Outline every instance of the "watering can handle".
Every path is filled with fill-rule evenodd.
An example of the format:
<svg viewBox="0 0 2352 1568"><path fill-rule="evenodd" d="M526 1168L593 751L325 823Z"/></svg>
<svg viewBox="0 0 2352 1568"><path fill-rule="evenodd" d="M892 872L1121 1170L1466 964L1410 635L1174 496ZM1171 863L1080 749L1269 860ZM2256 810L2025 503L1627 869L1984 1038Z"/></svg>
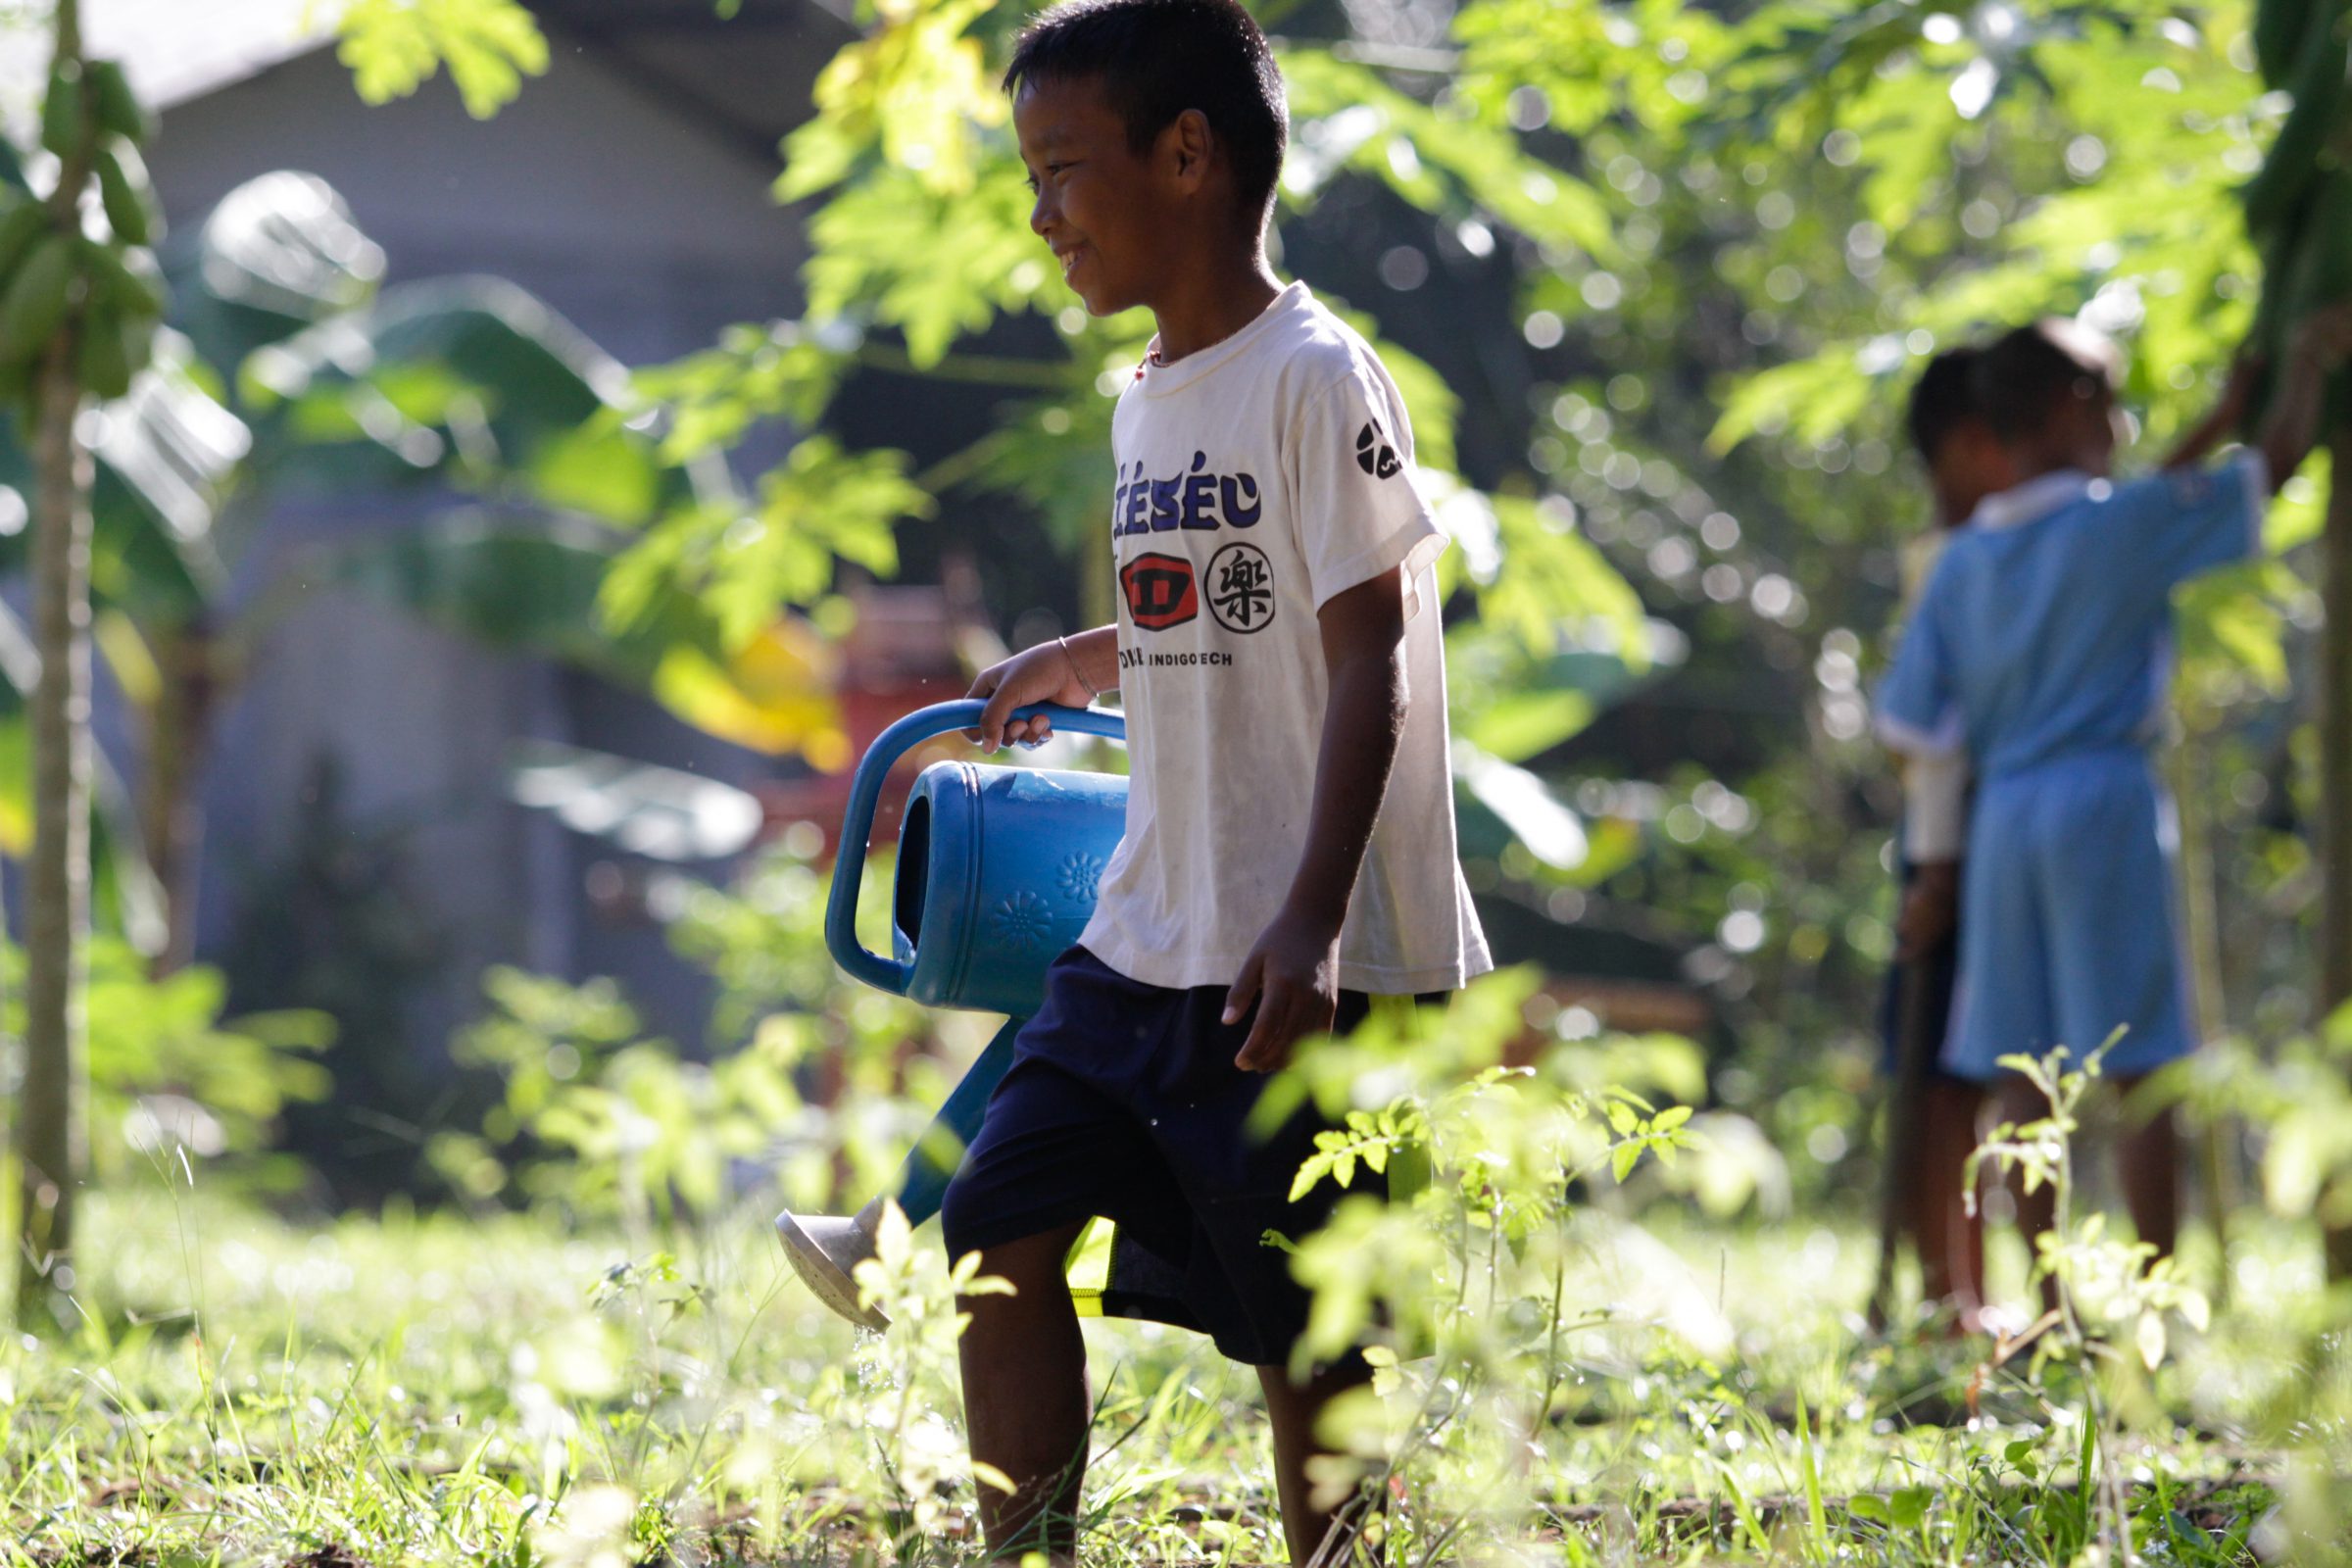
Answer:
<svg viewBox="0 0 2352 1568"><path fill-rule="evenodd" d="M909 965L865 951L858 940L855 925L866 853L882 787L895 761L913 746L939 735L976 725L987 704L967 699L926 707L896 721L876 739L857 767L837 853L825 922L826 945L837 962L854 978L890 993L903 995L909 981ZM1034 704L1017 710L1015 717L1048 717L1056 730L1125 740L1124 716L1107 710Z"/></svg>

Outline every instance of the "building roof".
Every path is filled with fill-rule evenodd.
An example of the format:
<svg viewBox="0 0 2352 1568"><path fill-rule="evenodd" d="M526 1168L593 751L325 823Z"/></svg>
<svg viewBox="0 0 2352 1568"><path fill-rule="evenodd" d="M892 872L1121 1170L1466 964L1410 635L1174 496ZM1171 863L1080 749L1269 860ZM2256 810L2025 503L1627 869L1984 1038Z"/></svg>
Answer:
<svg viewBox="0 0 2352 1568"><path fill-rule="evenodd" d="M755 35L783 29L824 43L826 54L854 32L847 0L742 0L732 17L721 17L711 0L525 0L560 50L587 49L686 112L764 153L808 112L805 91L779 91L770 54L745 47ZM333 43L342 5L336 0L81 0L86 52L92 57L120 60L144 103L161 112L233 85L271 68ZM49 34L44 24L0 24L0 116L21 131L36 117L49 60Z"/></svg>
<svg viewBox="0 0 2352 1568"><path fill-rule="evenodd" d="M85 48L90 57L122 60L137 93L153 108L166 109L241 79L331 41L337 8L315 0L81 0ZM0 30L0 91L11 114L25 114L36 104L48 63L49 37L45 26L25 25Z"/></svg>
<svg viewBox="0 0 2352 1568"><path fill-rule="evenodd" d="M81 0L86 53L122 62L141 97L153 108L166 109L239 81L270 67L332 42L342 6L333 0ZM848 0L745 0L731 17L721 18L711 0L525 0L544 24L606 38L727 30L736 34L804 22L812 11L848 30ZM12 113L25 109L37 95L48 60L48 33L44 24L0 25L0 88Z"/></svg>

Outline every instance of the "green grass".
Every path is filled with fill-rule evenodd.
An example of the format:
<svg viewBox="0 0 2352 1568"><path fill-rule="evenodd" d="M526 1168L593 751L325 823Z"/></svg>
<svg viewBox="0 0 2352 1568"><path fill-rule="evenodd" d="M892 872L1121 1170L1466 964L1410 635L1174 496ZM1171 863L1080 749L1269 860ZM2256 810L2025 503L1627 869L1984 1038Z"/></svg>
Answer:
<svg viewBox="0 0 2352 1568"><path fill-rule="evenodd" d="M961 1453L948 1338L861 1339L819 1309L791 1279L756 1206L713 1228L629 1243L521 1216L405 1215L293 1224L228 1200L157 1188L112 1194L91 1205L78 1298L90 1315L71 1339L0 1343L0 1474L11 1562L318 1563L939 1562L971 1559L967 1494L924 1484ZM1971 1422L1963 1405L1974 1355L1935 1341L1866 1348L1851 1318L1869 1278L1868 1243L1814 1225L1716 1230L1655 1217L1656 1251L1600 1226L1567 1294L1570 1320L1614 1305L1616 1318L1567 1335L1561 1399L1526 1447L1518 1533L1540 1560L2066 1561L2082 1539L2082 1430L2064 1368L2032 1386L1996 1377ZM2317 1264L2301 1237L2258 1234L2238 1263L2260 1316L2226 1314L2170 1366L2092 1468L2128 1483L2149 1561L2241 1563L2286 1461L2271 1446L2290 1406L2322 1474L2337 1474L2342 1427L2313 1416L2309 1325ZM1090 1324L1100 1404L1089 1560L1121 1564L1281 1560L1250 1380L1180 1332ZM1436 1517L1460 1503L1407 1477L1405 1513ZM1650 1321L1666 1316L1699 1340L1726 1333L1704 1355ZM1438 1532L1399 1537L1400 1562Z"/></svg>

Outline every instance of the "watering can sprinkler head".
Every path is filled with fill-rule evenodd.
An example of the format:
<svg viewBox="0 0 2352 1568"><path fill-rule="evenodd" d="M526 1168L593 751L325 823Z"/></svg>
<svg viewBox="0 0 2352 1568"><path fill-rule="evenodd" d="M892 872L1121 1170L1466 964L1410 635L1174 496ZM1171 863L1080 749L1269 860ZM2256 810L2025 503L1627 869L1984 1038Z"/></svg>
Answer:
<svg viewBox="0 0 2352 1568"><path fill-rule="evenodd" d="M854 1217L822 1215L797 1216L788 1210L778 1213L774 1223L793 1269L824 1305L858 1326L879 1334L889 1328L889 1318L874 1306L862 1304L855 1274L858 1263L875 1256L882 1200L877 1199Z"/></svg>

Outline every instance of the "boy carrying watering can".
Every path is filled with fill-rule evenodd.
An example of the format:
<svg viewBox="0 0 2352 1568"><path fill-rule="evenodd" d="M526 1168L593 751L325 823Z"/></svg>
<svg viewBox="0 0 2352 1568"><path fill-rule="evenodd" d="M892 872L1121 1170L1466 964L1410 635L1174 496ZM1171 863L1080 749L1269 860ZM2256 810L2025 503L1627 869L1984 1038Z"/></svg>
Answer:
<svg viewBox="0 0 2352 1568"><path fill-rule="evenodd" d="M1080 1328L1064 1284L1064 1259L1089 1219L1104 1217L1157 1265L1127 1282L1127 1308L1197 1327L1260 1374L1269 1409L1285 1528L1294 1561L1311 1556L1334 1523L1308 1497L1315 1419L1329 1397L1366 1376L1359 1361L1295 1383L1286 1367L1309 1303L1267 1232L1297 1238L1320 1225L1336 1196L1328 1186L1294 1204L1287 1192L1321 1124L1310 1109L1267 1141L1244 1132L1262 1085L1303 1039L1353 1025L1379 998L1452 991L1491 964L1455 858L1441 633L1432 565L1446 542L1414 486L1411 430L1398 393L1370 347L1298 285L1275 280L1262 243L1287 137L1282 82L1262 35L1236 0L1077 0L1047 12L1022 34L1007 74L1020 149L1037 196L1031 221L1090 313L1151 308L1158 333L1116 412L1113 440L1118 622L1030 649L980 675L980 741L998 746L1045 738L1050 719L1014 717L1016 708L1122 693L1133 765L1126 827L1079 944L1058 960L941 1211L951 1255L974 1251L1018 1294L964 1299L963 1379L973 1454L1015 1482L1013 1494L981 1494L990 1552L1071 1558L1090 1410Z"/></svg>

